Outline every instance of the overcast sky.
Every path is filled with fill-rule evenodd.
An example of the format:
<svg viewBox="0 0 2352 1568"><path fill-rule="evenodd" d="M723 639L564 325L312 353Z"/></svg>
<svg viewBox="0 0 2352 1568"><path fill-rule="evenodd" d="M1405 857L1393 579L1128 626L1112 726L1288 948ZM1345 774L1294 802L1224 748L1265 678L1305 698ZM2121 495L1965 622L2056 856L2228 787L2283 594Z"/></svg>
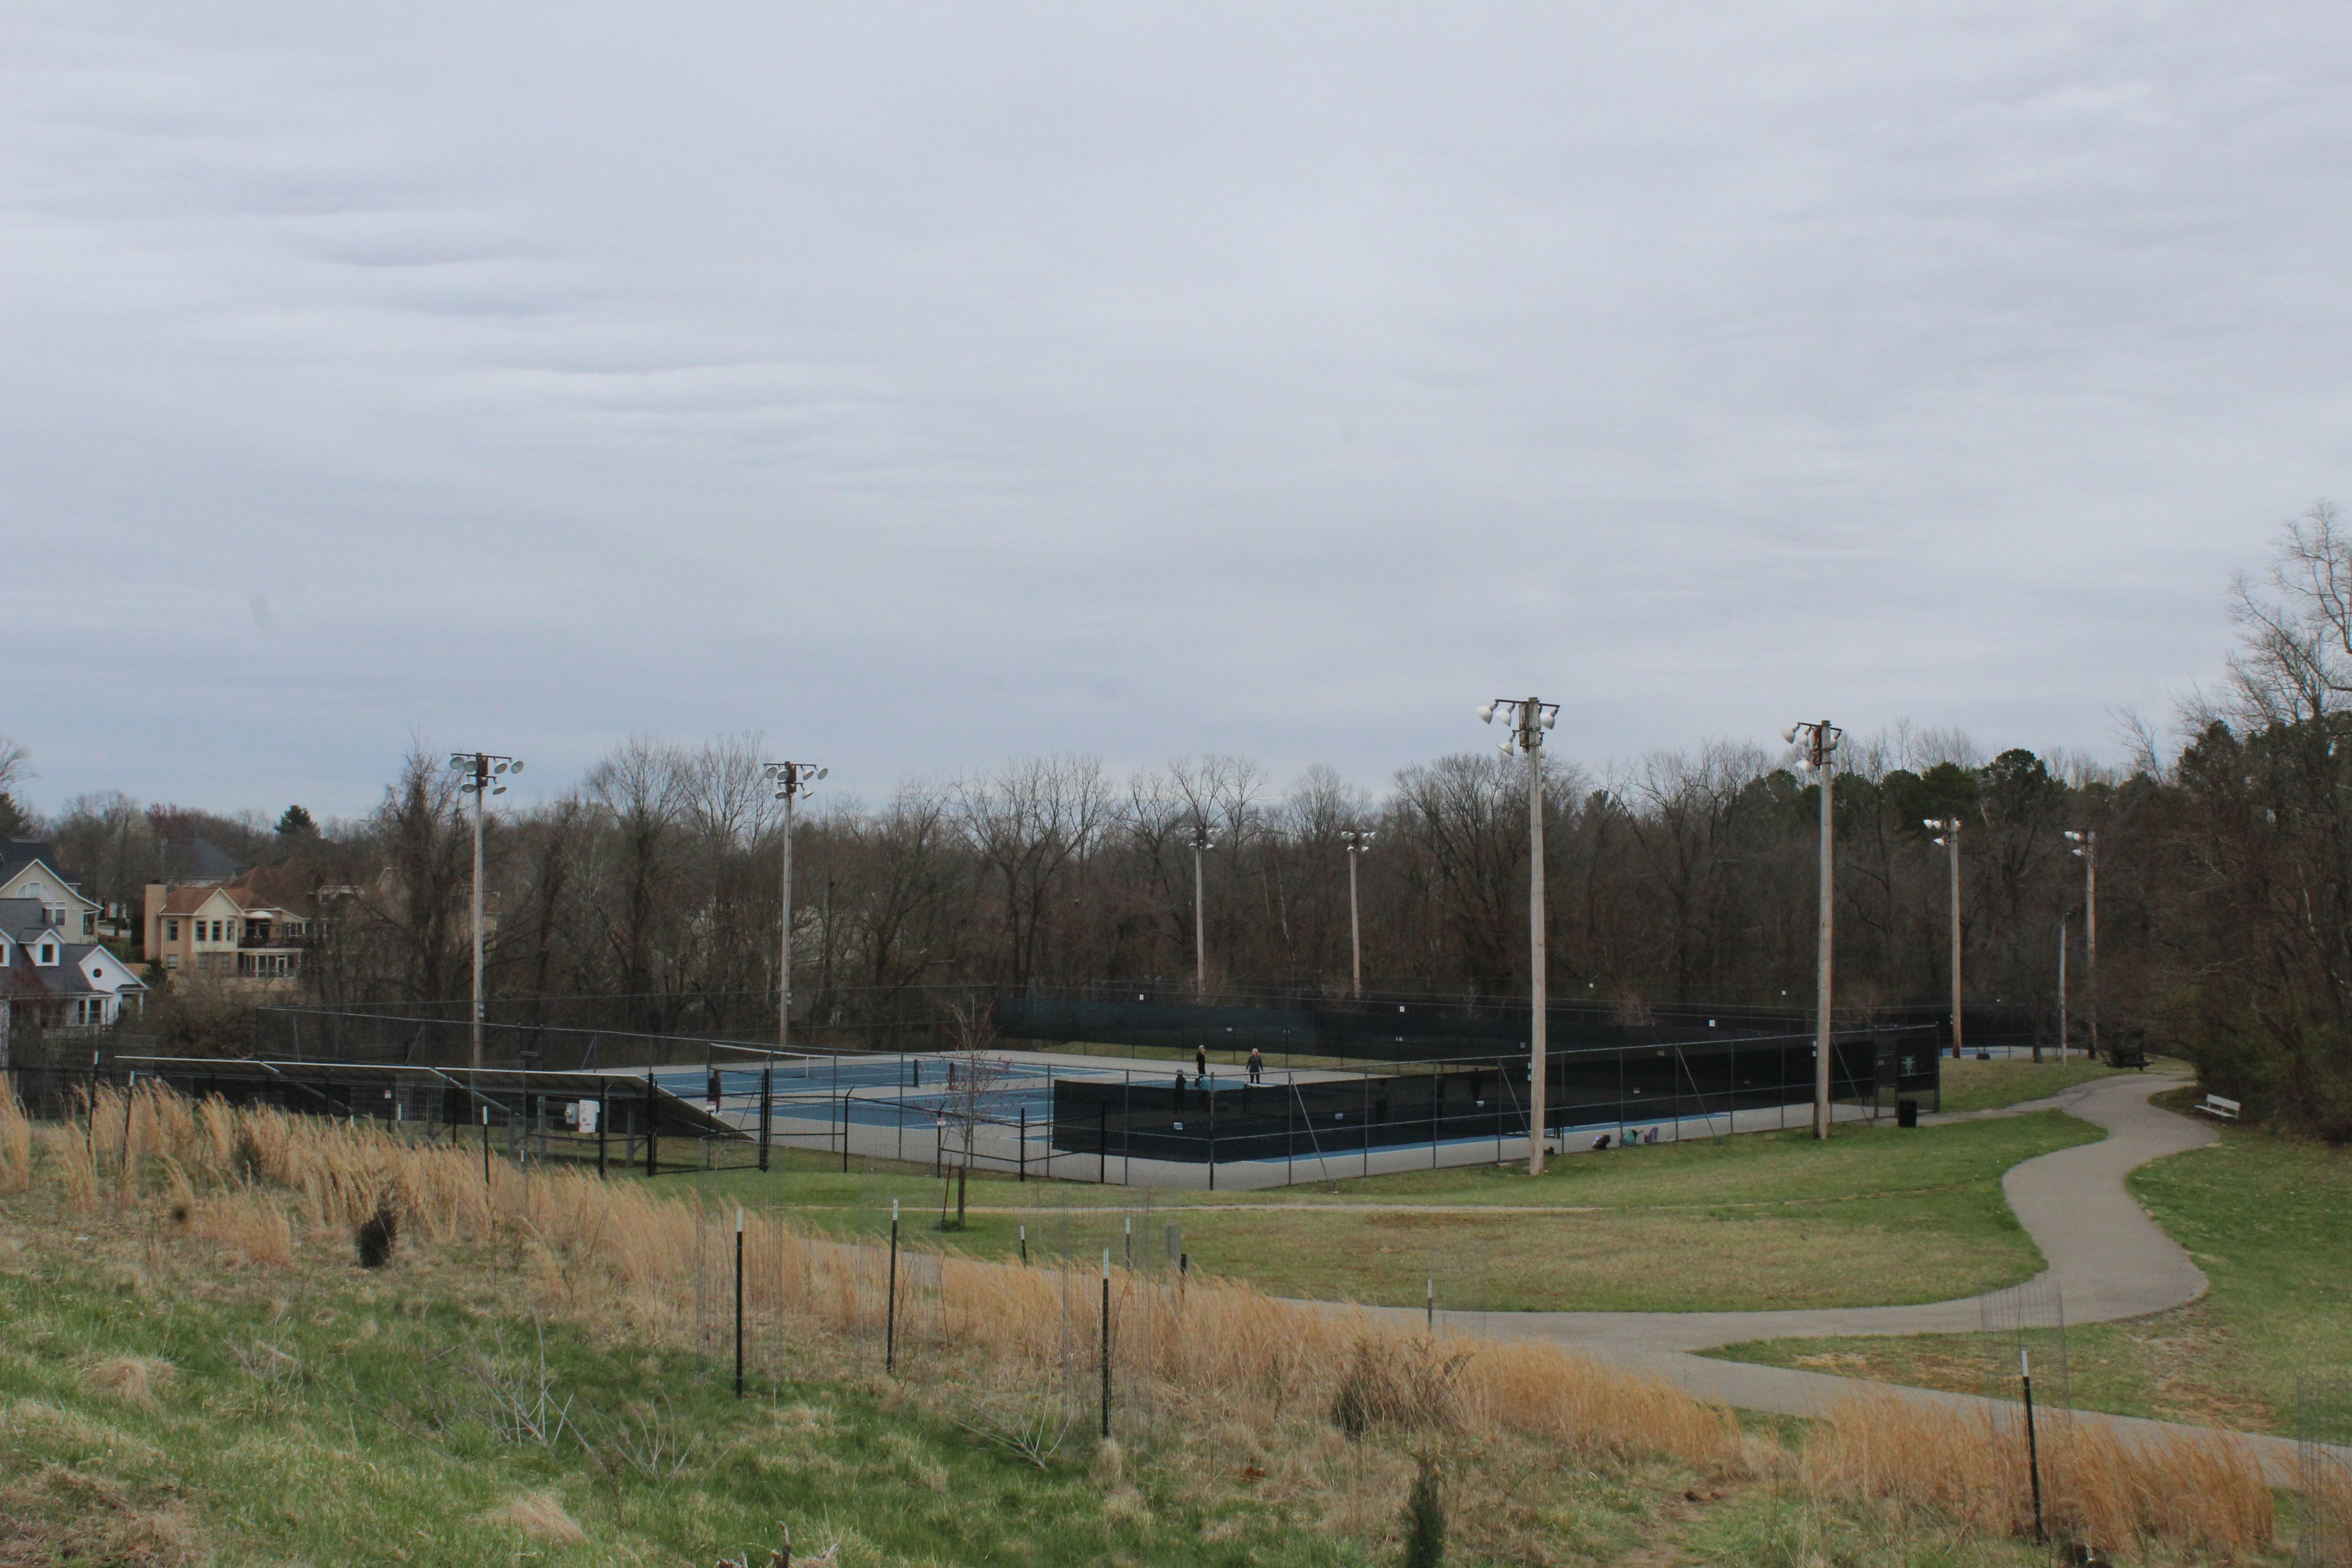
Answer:
<svg viewBox="0 0 2352 1568"><path fill-rule="evenodd" d="M410 735L523 754L548 792L618 738L758 730L862 794L1034 751L1087 750L1119 765L1212 750L1380 782L1397 765L1489 741L1470 709L1499 692L1562 701L1561 749L1588 764L1715 738L1764 742L1795 717L1963 727L1982 742L2119 752L2115 710L2163 715L2227 650L2226 584L2293 515L2352 476L2352 6L2324 5L1167 5L45 4L0 0L0 489L9 621L0 731L34 749L37 804L102 787L211 807L367 808Z"/></svg>

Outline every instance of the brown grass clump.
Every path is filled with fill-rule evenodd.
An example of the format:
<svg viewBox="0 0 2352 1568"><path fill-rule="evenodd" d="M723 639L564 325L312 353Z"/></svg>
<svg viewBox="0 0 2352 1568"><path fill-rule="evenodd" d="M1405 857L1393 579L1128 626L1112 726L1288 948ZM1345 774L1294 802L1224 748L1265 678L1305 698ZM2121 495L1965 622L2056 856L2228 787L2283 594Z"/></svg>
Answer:
<svg viewBox="0 0 2352 1568"><path fill-rule="evenodd" d="M521 1495L481 1515L483 1523L514 1529L529 1539L566 1543L583 1542L587 1534L552 1493L543 1491Z"/></svg>
<svg viewBox="0 0 2352 1568"><path fill-rule="evenodd" d="M2271 1541L2273 1526L2271 1493L2248 1445L2230 1436L2183 1433L2142 1439L2105 1423L2059 1415L2043 1416L2039 1432L2046 1521L2064 1535L2110 1548L2143 1538L2189 1543L2221 1553L2242 1554ZM2020 1535L2032 1528L2031 1489L2022 1426L1984 1410L1943 1408L1887 1393L1859 1396L1836 1408L1803 1450L1801 1482L1816 1497L1870 1497L1958 1520L1966 1529Z"/></svg>
<svg viewBox="0 0 2352 1568"><path fill-rule="evenodd" d="M89 1384L131 1405L152 1409L159 1405L157 1391L176 1377L176 1368L165 1360L143 1357L115 1357L99 1363L89 1371Z"/></svg>
<svg viewBox="0 0 2352 1568"><path fill-rule="evenodd" d="M0 1564L103 1563L130 1568L192 1568L213 1559L189 1508L176 1500L144 1500L120 1480L49 1463L31 1474L0 1482Z"/></svg>
<svg viewBox="0 0 2352 1568"><path fill-rule="evenodd" d="M7 1074L0 1074L0 1195L12 1195L28 1191L32 1184L33 1135L31 1126Z"/></svg>
<svg viewBox="0 0 2352 1568"><path fill-rule="evenodd" d="M189 1221L189 1232L197 1238L222 1245L248 1266L274 1268L291 1268L295 1264L293 1231L287 1213L264 1194L235 1191L200 1199Z"/></svg>

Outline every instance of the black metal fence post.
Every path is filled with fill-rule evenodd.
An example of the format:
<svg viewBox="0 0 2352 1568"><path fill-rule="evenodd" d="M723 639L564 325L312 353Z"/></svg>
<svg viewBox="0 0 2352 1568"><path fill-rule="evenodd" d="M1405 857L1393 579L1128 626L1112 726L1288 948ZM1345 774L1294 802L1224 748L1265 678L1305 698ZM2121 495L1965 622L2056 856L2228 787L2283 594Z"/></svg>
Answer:
<svg viewBox="0 0 2352 1568"><path fill-rule="evenodd" d="M2024 1415L2029 1451L2029 1466L2036 1541L2046 1541L2042 1479L2039 1467L2038 1444L2028 1352L2021 1346L2020 1358Z"/></svg>
<svg viewBox="0 0 2352 1568"><path fill-rule="evenodd" d="M489 1127L489 1109L487 1103L480 1107L481 1151L486 1190L491 1184L491 1154Z"/></svg>
<svg viewBox="0 0 2352 1568"><path fill-rule="evenodd" d="M652 1068L648 1067L646 1073L645 1103L646 1174L649 1179L656 1174L657 1166L656 1136L656 1087Z"/></svg>
<svg viewBox="0 0 2352 1568"><path fill-rule="evenodd" d="M744 1274L745 1219L743 1208L739 1205L735 1239L734 1274L735 1396L740 1400L744 1396Z"/></svg>
<svg viewBox="0 0 2352 1568"><path fill-rule="evenodd" d="M601 1178L607 1174L609 1106L609 1093L606 1088L600 1086L597 1105L598 1138L597 1148L598 1173Z"/></svg>
<svg viewBox="0 0 2352 1568"><path fill-rule="evenodd" d="M1017 1182L1025 1184L1026 1174L1027 1120L1025 1103L1019 1110L1019 1141L1017 1146L1018 1173Z"/></svg>
<svg viewBox="0 0 2352 1568"><path fill-rule="evenodd" d="M1101 1285L1101 1330L1100 1351L1101 1400L1100 1436L1107 1441L1111 1432L1111 1290L1109 1253L1107 1247L1103 1253Z"/></svg>
<svg viewBox="0 0 2352 1568"><path fill-rule="evenodd" d="M763 1067L761 1076L761 1108L760 1111L758 1168L764 1173L770 1169L772 1085L772 1064Z"/></svg>

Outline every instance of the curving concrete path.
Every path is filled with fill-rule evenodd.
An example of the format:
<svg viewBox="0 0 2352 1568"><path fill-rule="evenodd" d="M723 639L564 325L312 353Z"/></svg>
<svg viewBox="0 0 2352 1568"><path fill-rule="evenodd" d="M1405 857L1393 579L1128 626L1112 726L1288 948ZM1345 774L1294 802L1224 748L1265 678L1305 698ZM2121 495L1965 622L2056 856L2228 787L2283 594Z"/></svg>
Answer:
<svg viewBox="0 0 2352 1568"><path fill-rule="evenodd" d="M2003 1177L2004 1196L2049 1265L2043 1277L2057 1282L2070 1325L2137 1317L2188 1304L2203 1296L2208 1281L2185 1251L2131 1199L2124 1178L2141 1163L2218 1142L2214 1129L2148 1103L2150 1097L2186 1080L2148 1073L2096 1079L2045 1100L1948 1121L2060 1109L2107 1131L2105 1140L2047 1153L2014 1166ZM1491 1336L1544 1340L1664 1378L1698 1396L1743 1408L1815 1417L1867 1390L1949 1409L2009 1408L2003 1401L1798 1370L1711 1359L1694 1352L1738 1342L1759 1339L1972 1332L1983 1326L1979 1297L1879 1308L1707 1312L1487 1312L1483 1331ZM2273 1485L2294 1484L2297 1449L2292 1440L2262 1435L2230 1434L2246 1443ZM2142 1437L2210 1430L2135 1417L2081 1413L2076 1417ZM1420 1321L1412 1309L1365 1309L1377 1315Z"/></svg>
<svg viewBox="0 0 2352 1568"><path fill-rule="evenodd" d="M2137 1075L2093 1080L2051 1099L2009 1108L2002 1115L2057 1108L2106 1130L2106 1139L2037 1156L2012 1167L2003 1177L2004 1195L2062 1289L2068 1321L2078 1323L2139 1316L2186 1304L2203 1295L2208 1281L2186 1253L2130 1198L2123 1179L2141 1163L2218 1141L2212 1130L2147 1103L2151 1095L2183 1081L2175 1078ZM1546 1312L1489 1313L1497 1331L1570 1341L1586 1349L1646 1353L1688 1352L1753 1339L1966 1332L1981 1327L1978 1297L1937 1302L1878 1308L1707 1312Z"/></svg>

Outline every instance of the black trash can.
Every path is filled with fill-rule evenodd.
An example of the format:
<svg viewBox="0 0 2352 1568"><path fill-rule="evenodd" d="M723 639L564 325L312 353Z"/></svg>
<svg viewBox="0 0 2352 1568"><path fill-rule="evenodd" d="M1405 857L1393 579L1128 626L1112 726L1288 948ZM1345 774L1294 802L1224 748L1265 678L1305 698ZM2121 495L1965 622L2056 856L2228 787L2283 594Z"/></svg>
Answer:
<svg viewBox="0 0 2352 1568"><path fill-rule="evenodd" d="M1897 1123L1899 1129L1915 1129L1918 1125L1919 1103L1916 1098L1901 1098L1896 1101Z"/></svg>

